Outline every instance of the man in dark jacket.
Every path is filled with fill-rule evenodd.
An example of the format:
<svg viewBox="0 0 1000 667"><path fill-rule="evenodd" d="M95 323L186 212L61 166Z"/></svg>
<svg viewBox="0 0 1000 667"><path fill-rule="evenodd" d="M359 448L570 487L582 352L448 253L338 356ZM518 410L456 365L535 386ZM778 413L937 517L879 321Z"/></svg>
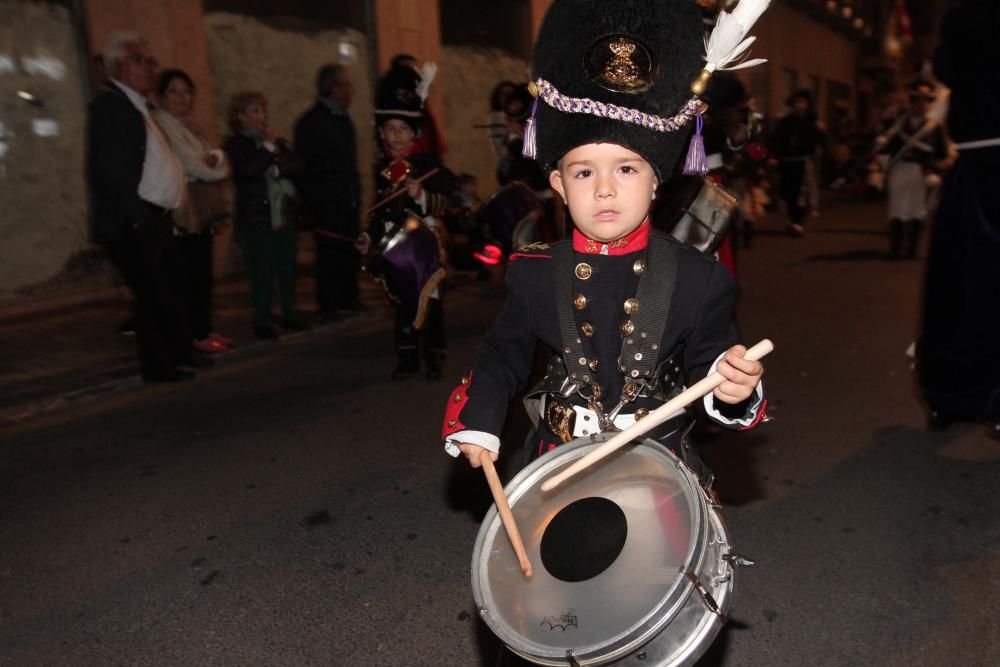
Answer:
<svg viewBox="0 0 1000 667"><path fill-rule="evenodd" d="M88 177L92 198L92 240L105 246L134 294L138 356L145 381L176 381L192 375L178 366L203 365L201 359L194 359L176 281L179 275L171 211L181 205L185 189L183 170L164 135L150 116L145 96L154 86L158 66L143 38L133 33L113 34L103 55L109 77L90 105L88 119Z"/></svg>
<svg viewBox="0 0 1000 667"><path fill-rule="evenodd" d="M296 125L294 137L296 151L305 161L305 170L299 184L307 214L315 225L317 298L321 319L334 320L340 311L357 311L362 309L359 299L357 276L359 268L359 255L355 246L359 233L360 182L357 169L355 129L347 111L351 99L352 85L345 68L340 65L326 65L319 70L316 81L317 103L300 118Z"/></svg>

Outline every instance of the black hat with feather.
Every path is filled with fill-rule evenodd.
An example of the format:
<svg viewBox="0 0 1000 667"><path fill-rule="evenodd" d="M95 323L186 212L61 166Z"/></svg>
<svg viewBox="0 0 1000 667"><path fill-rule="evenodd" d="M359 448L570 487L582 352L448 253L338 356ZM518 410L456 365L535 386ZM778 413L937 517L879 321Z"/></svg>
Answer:
<svg viewBox="0 0 1000 667"><path fill-rule="evenodd" d="M714 71L747 67L764 61L742 60L754 38L745 36L770 0L741 0L732 13L721 12L711 36L706 41L702 14L694 0L554 0L544 20L534 49L532 90L536 95L532 116L525 131L525 156L534 157L548 170L568 151L586 143L615 143L631 149L648 161L662 178L670 173L693 127L700 126L705 105L700 96ZM699 132L693 139L685 170L689 173L704 173L704 153Z"/></svg>
<svg viewBox="0 0 1000 667"><path fill-rule="evenodd" d="M386 73L376 86L374 114L377 126L391 119L404 120L416 133L422 125L425 117L424 104L430 82L424 83L425 78L434 78L422 76L420 72L406 64L397 64Z"/></svg>

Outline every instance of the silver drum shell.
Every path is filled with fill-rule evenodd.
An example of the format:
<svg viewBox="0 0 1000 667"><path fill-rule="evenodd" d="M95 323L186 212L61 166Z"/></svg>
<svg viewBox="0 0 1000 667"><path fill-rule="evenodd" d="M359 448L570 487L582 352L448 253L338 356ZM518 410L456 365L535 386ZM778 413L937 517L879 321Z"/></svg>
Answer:
<svg viewBox="0 0 1000 667"><path fill-rule="evenodd" d="M732 566L723 558L731 552L724 524L696 478L678 458L653 439L630 444L551 492L543 495L539 487L543 481L593 450L612 434L603 434L574 440L538 458L513 478L505 489L535 573L531 579L523 578L495 507L488 512L478 534L472 558L472 590L482 619L510 650L533 663L543 665L570 665L567 650L579 665L617 665L635 667L691 665L704 653L725 621L733 586ZM604 572L584 582L570 583L553 578L542 565L540 554L541 535L556 512L577 499L596 496L608 498L625 508L630 536L617 560ZM668 536L661 514L665 506L680 525ZM699 588L715 603L708 603Z"/></svg>

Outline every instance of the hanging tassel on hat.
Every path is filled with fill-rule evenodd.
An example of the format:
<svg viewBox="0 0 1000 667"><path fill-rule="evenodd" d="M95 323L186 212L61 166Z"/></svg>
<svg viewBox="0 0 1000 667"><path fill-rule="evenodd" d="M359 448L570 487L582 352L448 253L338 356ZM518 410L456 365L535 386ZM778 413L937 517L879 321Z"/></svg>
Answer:
<svg viewBox="0 0 1000 667"><path fill-rule="evenodd" d="M535 159L537 151L537 145L536 141L537 131L535 115L536 115L538 104L538 97L536 96L532 106L531 115L526 123L523 134L523 141L522 156L528 158Z"/></svg>
<svg viewBox="0 0 1000 667"><path fill-rule="evenodd" d="M684 175L705 175L709 171L702 132L703 128L703 122L702 113L696 114L696 128L694 133L691 138L687 155L685 161L683 171Z"/></svg>

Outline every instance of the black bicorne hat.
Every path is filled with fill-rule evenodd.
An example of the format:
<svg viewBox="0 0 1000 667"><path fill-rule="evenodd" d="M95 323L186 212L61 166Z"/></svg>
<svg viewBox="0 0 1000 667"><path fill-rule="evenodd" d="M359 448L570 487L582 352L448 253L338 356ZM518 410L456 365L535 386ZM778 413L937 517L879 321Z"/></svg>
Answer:
<svg viewBox="0 0 1000 667"><path fill-rule="evenodd" d="M722 13L707 47L702 13L694 0L554 0L544 20L535 47L532 66L536 98L525 135L525 156L534 157L548 170L571 149L587 143L616 143L637 152L653 166L661 178L670 173L706 105L698 96L713 71L749 66L763 61L738 62L754 39L745 36L770 0L742 0L732 14ZM697 159L692 174L700 169Z"/></svg>
<svg viewBox="0 0 1000 667"><path fill-rule="evenodd" d="M421 81L421 75L411 67L406 65L398 65L385 74L377 84L375 99L375 117L377 126L391 119L399 119L405 121L416 131L421 127L424 119L423 105L424 101L418 91Z"/></svg>

